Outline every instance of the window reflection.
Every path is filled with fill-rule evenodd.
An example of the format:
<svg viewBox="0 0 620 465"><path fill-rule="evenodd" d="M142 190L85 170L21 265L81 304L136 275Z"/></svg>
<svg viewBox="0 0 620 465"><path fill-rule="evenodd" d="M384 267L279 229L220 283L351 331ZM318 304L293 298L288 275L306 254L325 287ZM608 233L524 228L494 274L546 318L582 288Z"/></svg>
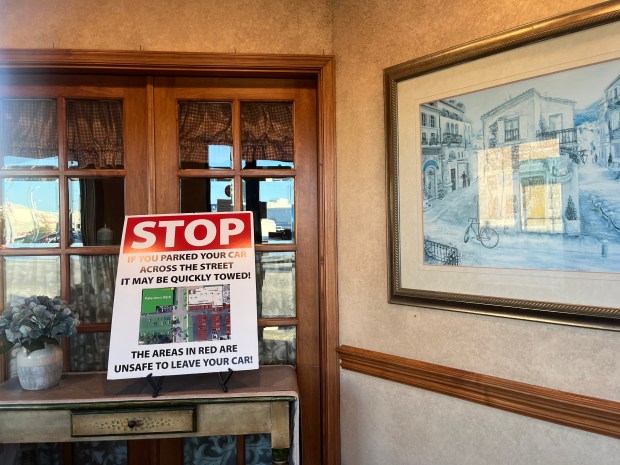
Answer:
<svg viewBox="0 0 620 465"><path fill-rule="evenodd" d="M259 363L262 365L296 365L296 327L265 327L259 329Z"/></svg>
<svg viewBox="0 0 620 465"><path fill-rule="evenodd" d="M124 219L124 178L109 178L96 179L88 178L74 178L69 180L69 199L70 209L69 216L72 246L118 245L120 242Z"/></svg>
<svg viewBox="0 0 620 465"><path fill-rule="evenodd" d="M564 224L562 218L562 198L569 196L565 191L573 175L570 158L560 156L560 144L557 138L488 149L478 152L478 168L479 198L477 208L480 221L493 227L515 228L524 232L564 233ZM562 183L567 184L563 189Z"/></svg>
<svg viewBox="0 0 620 465"><path fill-rule="evenodd" d="M233 211L234 199L233 178L185 178L180 180L181 213L187 213L210 212L224 212Z"/></svg>
<svg viewBox="0 0 620 465"><path fill-rule="evenodd" d="M255 243L294 243L294 196L294 178L245 178L243 182L243 199L244 209L254 213Z"/></svg>
<svg viewBox="0 0 620 465"><path fill-rule="evenodd" d="M7 178L1 180L3 233L2 242L5 247L59 247L59 184L57 179L47 178Z"/></svg>

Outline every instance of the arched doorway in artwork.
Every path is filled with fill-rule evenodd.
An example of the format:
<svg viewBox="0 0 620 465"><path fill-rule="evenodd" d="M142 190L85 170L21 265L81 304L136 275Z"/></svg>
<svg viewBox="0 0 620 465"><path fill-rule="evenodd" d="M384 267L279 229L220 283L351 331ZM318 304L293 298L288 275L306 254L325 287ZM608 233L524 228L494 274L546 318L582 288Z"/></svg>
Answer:
<svg viewBox="0 0 620 465"><path fill-rule="evenodd" d="M430 199L438 197L437 182L437 176L439 169L438 163L434 160L428 160L424 163L423 170L423 187L426 198Z"/></svg>

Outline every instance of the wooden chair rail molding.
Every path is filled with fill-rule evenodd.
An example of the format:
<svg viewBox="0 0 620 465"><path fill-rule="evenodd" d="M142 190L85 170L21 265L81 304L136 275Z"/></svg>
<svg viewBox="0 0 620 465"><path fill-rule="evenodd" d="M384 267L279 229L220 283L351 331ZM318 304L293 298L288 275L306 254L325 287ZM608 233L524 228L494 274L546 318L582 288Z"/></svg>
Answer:
<svg viewBox="0 0 620 465"><path fill-rule="evenodd" d="M492 407L543 420L620 439L620 402L607 400L575 394L443 366L344 345L337 348L342 368L364 374L459 398Z"/></svg>

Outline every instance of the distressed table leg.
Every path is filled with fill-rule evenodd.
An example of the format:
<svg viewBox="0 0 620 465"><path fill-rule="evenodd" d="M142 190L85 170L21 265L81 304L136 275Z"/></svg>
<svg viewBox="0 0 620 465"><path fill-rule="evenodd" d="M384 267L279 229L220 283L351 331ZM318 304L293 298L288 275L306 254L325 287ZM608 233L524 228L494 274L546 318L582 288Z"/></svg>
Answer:
<svg viewBox="0 0 620 465"><path fill-rule="evenodd" d="M290 434L289 411L289 402L285 401L286 402L271 402L271 418L272 426L271 431L272 449L288 449L290 446Z"/></svg>

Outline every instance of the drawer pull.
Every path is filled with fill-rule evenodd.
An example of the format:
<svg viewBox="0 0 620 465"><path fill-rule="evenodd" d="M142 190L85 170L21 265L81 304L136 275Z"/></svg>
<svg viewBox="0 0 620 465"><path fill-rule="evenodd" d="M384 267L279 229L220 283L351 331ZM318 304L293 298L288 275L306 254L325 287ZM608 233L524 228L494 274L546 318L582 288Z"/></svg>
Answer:
<svg viewBox="0 0 620 465"><path fill-rule="evenodd" d="M128 421L127 425L129 428L133 428L137 426L139 427L143 425L143 424L142 420L135 420L133 419Z"/></svg>

